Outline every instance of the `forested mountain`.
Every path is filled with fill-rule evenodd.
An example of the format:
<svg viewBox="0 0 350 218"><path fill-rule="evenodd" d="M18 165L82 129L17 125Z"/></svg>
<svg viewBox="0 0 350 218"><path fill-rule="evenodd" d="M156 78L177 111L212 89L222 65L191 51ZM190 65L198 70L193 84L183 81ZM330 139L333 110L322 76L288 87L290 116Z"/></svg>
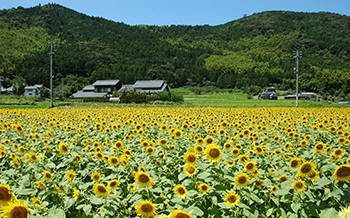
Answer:
<svg viewBox="0 0 350 218"><path fill-rule="evenodd" d="M187 26L183 25L157 26L140 25L132 26L96 17L87 16L56 4L49 4L30 8L18 8L0 11L0 74L6 77L4 86L23 83L31 85L41 83L49 87L50 39L54 41L54 85L59 88L62 78L65 83L65 93L68 95L98 79L118 79L124 84L129 84L141 79L163 79L173 87L187 86L205 86L212 85L221 88L235 88L254 93L269 85L273 85L280 89L295 90L295 74L293 70L295 64L294 51L302 50L302 57L300 64L300 85L302 91L314 91L324 95L349 96L350 90L350 17L331 13L305 13L281 11L274 11L258 13L218 26Z"/></svg>

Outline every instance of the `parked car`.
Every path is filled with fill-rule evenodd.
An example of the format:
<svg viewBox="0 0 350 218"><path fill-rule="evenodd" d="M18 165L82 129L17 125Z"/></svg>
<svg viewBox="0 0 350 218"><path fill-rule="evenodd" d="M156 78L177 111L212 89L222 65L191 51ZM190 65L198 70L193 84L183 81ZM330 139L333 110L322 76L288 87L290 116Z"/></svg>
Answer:
<svg viewBox="0 0 350 218"><path fill-rule="evenodd" d="M278 93L277 93L275 88L273 87L268 87L266 90L261 93L258 94L258 99L264 99L277 100L278 98Z"/></svg>
<svg viewBox="0 0 350 218"><path fill-rule="evenodd" d="M308 100L319 101L318 95L316 93L310 92L304 92L306 93L302 93L298 94L298 99L303 100ZM296 95L294 94L290 95L287 95L283 98L286 100L294 100L296 99Z"/></svg>

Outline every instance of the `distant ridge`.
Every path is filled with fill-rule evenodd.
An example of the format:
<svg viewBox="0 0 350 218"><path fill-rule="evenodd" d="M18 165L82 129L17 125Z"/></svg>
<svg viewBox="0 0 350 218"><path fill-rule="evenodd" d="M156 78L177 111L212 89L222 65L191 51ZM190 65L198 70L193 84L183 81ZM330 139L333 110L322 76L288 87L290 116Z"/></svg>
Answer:
<svg viewBox="0 0 350 218"><path fill-rule="evenodd" d="M179 25L161 26L136 25L132 26L98 17L91 17L57 4L49 4L30 8L20 7L7 10L0 10L0 74L5 76L4 86L9 86L14 83L36 84L41 83L48 85L48 41L53 38L55 45L55 53L54 58L56 87L63 78L67 95L98 79L118 79L125 84L144 79L165 80L171 87L190 86L215 86L221 88L234 88L241 89L249 93L255 93L267 86L272 85L284 90L294 90L295 83L293 51L299 50L303 52L300 80L301 88L306 91L314 91L324 95L347 96L350 92L350 17L327 12L313 13L282 11L267 11L254 14L223 24L215 26L204 25L196 26Z"/></svg>

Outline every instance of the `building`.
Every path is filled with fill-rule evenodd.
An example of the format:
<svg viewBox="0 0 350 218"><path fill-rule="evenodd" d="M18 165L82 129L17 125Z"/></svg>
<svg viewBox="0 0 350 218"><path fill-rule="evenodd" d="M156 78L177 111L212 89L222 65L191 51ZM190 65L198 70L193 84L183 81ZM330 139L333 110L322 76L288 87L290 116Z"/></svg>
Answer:
<svg viewBox="0 0 350 218"><path fill-rule="evenodd" d="M84 101L108 101L110 96L114 92L121 92L133 90L139 93L154 94L161 92L170 92L168 85L162 80L139 80L134 84L122 85L119 80L98 80L91 85L86 86L82 89L70 96L75 99L81 99Z"/></svg>
<svg viewBox="0 0 350 218"><path fill-rule="evenodd" d="M44 97L42 92L43 91L41 90L45 88L42 84L37 84L33 86L25 86L24 90L25 88L24 96L29 97L36 97L40 98Z"/></svg>
<svg viewBox="0 0 350 218"><path fill-rule="evenodd" d="M86 86L81 90L78 91L72 95L72 98L77 99L81 99L84 101L106 101L108 100L107 96L115 91L118 91L122 86L122 85L119 80L97 80L96 82L91 85Z"/></svg>
<svg viewBox="0 0 350 218"><path fill-rule="evenodd" d="M139 80L133 85L133 89L137 92L142 93L148 93L150 94L162 92L170 92L169 86L162 80Z"/></svg>

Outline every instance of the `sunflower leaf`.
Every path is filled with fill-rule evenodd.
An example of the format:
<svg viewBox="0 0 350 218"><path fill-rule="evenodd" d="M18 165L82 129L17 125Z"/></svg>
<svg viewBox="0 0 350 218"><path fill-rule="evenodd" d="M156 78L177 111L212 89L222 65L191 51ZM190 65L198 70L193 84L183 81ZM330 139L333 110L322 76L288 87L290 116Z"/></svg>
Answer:
<svg viewBox="0 0 350 218"><path fill-rule="evenodd" d="M74 203L75 202L73 198L68 197L64 197L64 207L66 208L70 208Z"/></svg>
<svg viewBox="0 0 350 218"><path fill-rule="evenodd" d="M218 202L218 206L221 208L226 209L232 208L229 206L224 202L220 202L219 204Z"/></svg>
<svg viewBox="0 0 350 218"><path fill-rule="evenodd" d="M92 207L90 204L87 204L83 206L83 210L86 215L90 214Z"/></svg>
<svg viewBox="0 0 350 218"><path fill-rule="evenodd" d="M90 200L91 204L98 205L102 204L104 201L103 199L93 195L90 197Z"/></svg>
<svg viewBox="0 0 350 218"><path fill-rule="evenodd" d="M66 216L64 210L57 208L58 209L50 210L50 211L47 217L50 218L58 218L56 217L65 218Z"/></svg>
<svg viewBox="0 0 350 218"><path fill-rule="evenodd" d="M36 194L36 190L31 188L21 188L23 189L19 189L17 192L18 195L33 195L35 192Z"/></svg>
<svg viewBox="0 0 350 218"><path fill-rule="evenodd" d="M330 180L324 176L324 177L321 178L317 180L316 187L317 188L322 188L327 185L331 183L332 181Z"/></svg>
<svg viewBox="0 0 350 218"><path fill-rule="evenodd" d="M319 213L320 218L336 217L338 217L338 212L337 210L333 208L329 208L329 209L322 210L320 214Z"/></svg>
<svg viewBox="0 0 350 218"><path fill-rule="evenodd" d="M292 203L291 205L291 209L296 213L297 213L301 206L301 204L299 203Z"/></svg>

